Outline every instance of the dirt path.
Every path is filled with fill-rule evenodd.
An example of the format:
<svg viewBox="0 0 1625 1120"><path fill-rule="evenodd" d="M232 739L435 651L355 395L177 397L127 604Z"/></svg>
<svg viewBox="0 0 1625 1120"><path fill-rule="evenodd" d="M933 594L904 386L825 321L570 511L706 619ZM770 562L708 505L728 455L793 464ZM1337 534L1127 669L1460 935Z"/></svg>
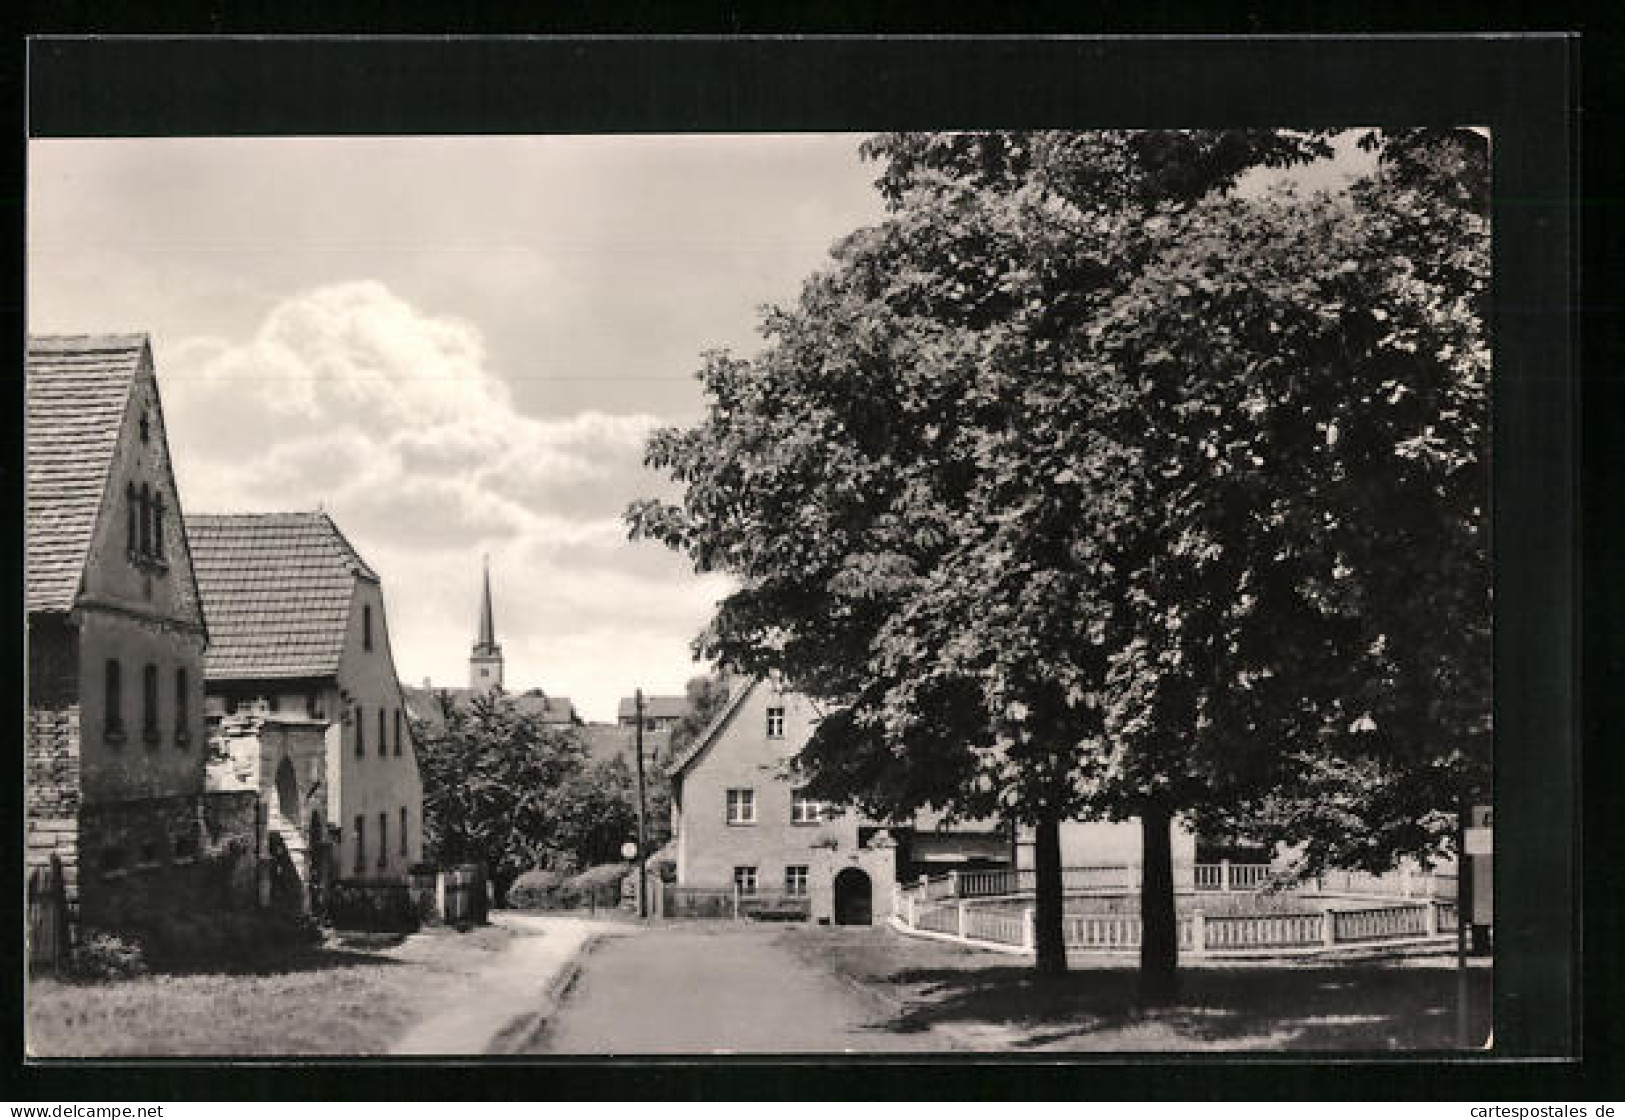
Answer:
<svg viewBox="0 0 1625 1120"><path fill-rule="evenodd" d="M498 913L492 919L515 934L510 946L463 987L445 1010L416 1025L390 1048L393 1055L473 1055L489 1053L502 1044L498 1037L551 1008L555 983L564 975L563 971L593 937L622 927L612 923L565 917L547 917Z"/></svg>
<svg viewBox="0 0 1625 1120"><path fill-rule="evenodd" d="M627 929L603 938L581 964L580 971L534 1051L561 1054L938 1051L951 1048L947 1039L936 1031L900 1032L893 1027L894 1010L860 994L830 974L811 968L780 943L778 931L756 925L701 926L672 925Z"/></svg>

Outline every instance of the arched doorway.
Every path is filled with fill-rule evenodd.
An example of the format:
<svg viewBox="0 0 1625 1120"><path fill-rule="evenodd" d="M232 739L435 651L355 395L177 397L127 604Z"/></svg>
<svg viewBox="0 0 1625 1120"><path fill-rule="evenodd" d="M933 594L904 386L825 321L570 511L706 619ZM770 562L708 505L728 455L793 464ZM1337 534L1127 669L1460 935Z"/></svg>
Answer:
<svg viewBox="0 0 1625 1120"><path fill-rule="evenodd" d="M837 873L833 884L834 902L834 920L837 925L867 925L872 923L873 906L871 881L869 875L859 868L849 867Z"/></svg>
<svg viewBox="0 0 1625 1120"><path fill-rule="evenodd" d="M284 819L296 827L300 817L298 785L294 770L289 759L284 758L278 767L275 778L275 787L277 799L277 810Z"/></svg>

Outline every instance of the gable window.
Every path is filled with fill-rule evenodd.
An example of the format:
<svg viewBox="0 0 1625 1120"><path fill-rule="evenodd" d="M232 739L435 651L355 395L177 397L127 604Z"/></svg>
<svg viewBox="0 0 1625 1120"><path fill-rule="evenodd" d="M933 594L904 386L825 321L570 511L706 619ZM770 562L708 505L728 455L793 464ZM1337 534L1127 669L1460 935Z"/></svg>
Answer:
<svg viewBox="0 0 1625 1120"><path fill-rule="evenodd" d="M808 797L804 791L798 790L792 793L792 813L791 818L793 824L815 824L825 819L829 813L825 802Z"/></svg>
<svg viewBox="0 0 1625 1120"><path fill-rule="evenodd" d="M364 731L365 732L364 710L360 705L356 705L354 710L355 730L355 753L358 758L364 757L365 751Z"/></svg>
<svg viewBox="0 0 1625 1120"><path fill-rule="evenodd" d="M805 865L790 865L785 868L784 890L786 895L799 896L805 896L808 892L808 877L809 867Z"/></svg>
<svg viewBox="0 0 1625 1120"><path fill-rule="evenodd" d="M769 738L782 738L784 734L785 710L781 705L767 708L766 715L766 733Z"/></svg>
<svg viewBox="0 0 1625 1120"><path fill-rule="evenodd" d="M354 819L355 835L355 849L354 872L359 875L365 872L365 815L357 814Z"/></svg>
<svg viewBox="0 0 1625 1120"><path fill-rule="evenodd" d="M137 553L139 545L139 521L141 513L137 491L134 482L128 482L126 489L126 507L127 553L133 556Z"/></svg>
<svg viewBox="0 0 1625 1120"><path fill-rule="evenodd" d="M138 553L145 557L151 550L151 541L150 518L151 501L149 488L146 483L142 483L139 489L140 523L139 528Z"/></svg>
<svg viewBox="0 0 1625 1120"><path fill-rule="evenodd" d="M139 424L139 433L140 441L144 444L148 443L150 439L150 414L145 410L143 410L140 417Z"/></svg>
<svg viewBox="0 0 1625 1120"><path fill-rule="evenodd" d="M157 742L159 737L158 692L158 667L150 663L143 668L143 737L149 744Z"/></svg>
<svg viewBox="0 0 1625 1120"><path fill-rule="evenodd" d="M408 808L404 805L399 809L400 825L399 849L401 857L406 858L409 854L408 837Z"/></svg>
<svg viewBox="0 0 1625 1120"><path fill-rule="evenodd" d="M386 711L381 705L377 712L377 750L380 757L385 756L387 752L386 721Z"/></svg>
<svg viewBox="0 0 1625 1120"><path fill-rule="evenodd" d="M735 866L733 874L733 880L736 891L742 895L755 895L757 887L757 868L753 866Z"/></svg>
<svg viewBox="0 0 1625 1120"><path fill-rule="evenodd" d="M155 489L153 498L152 515L152 554L155 559L163 560L165 556L164 529L163 531L165 506L161 490Z"/></svg>
<svg viewBox="0 0 1625 1120"><path fill-rule="evenodd" d="M373 649L372 613L370 605L363 605L363 645L365 650L369 651Z"/></svg>
<svg viewBox="0 0 1625 1120"><path fill-rule="evenodd" d="M400 708L394 709L394 753L397 757L401 755L402 751L402 713Z"/></svg>
<svg viewBox="0 0 1625 1120"><path fill-rule="evenodd" d="M383 869L387 864L388 847L387 838L388 814L381 811L378 815L379 830L377 866Z"/></svg>
<svg viewBox="0 0 1625 1120"><path fill-rule="evenodd" d="M188 676L185 667L177 667L175 678L175 742L183 748L189 741L189 711Z"/></svg>
<svg viewBox="0 0 1625 1120"><path fill-rule="evenodd" d="M105 736L108 741L119 742L123 740L121 663L116 659L108 659L105 666L104 691L105 725Z"/></svg>
<svg viewBox="0 0 1625 1120"><path fill-rule="evenodd" d="M756 823L756 808L753 788L732 788L727 791L727 823L733 825L747 825Z"/></svg>

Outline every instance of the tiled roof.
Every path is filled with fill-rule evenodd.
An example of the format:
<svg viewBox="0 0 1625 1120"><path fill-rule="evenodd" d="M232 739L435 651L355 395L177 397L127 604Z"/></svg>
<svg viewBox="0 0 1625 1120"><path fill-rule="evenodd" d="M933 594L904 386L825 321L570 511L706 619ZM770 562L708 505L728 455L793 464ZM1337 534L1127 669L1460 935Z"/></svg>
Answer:
<svg viewBox="0 0 1625 1120"><path fill-rule="evenodd" d="M582 737L590 761L606 762L619 757L630 767L635 767L636 728L618 725L600 724L589 724L582 728ZM643 738L643 751L646 776L652 776L656 769L656 761L664 756L669 748L670 732L645 730Z"/></svg>
<svg viewBox="0 0 1625 1120"><path fill-rule="evenodd" d="M426 721L437 728L442 719L437 696L446 692L457 706L467 703L474 692L470 688L432 686L427 688L402 686L408 709L415 718ZM548 697L531 694L508 694L521 711L538 715L549 725L570 725L576 723L576 715L572 700L566 697Z"/></svg>
<svg viewBox="0 0 1625 1120"><path fill-rule="evenodd" d="M308 513L192 515L185 520L211 638L206 661L206 676L211 680L324 677L337 673L356 578L378 579L324 512Z"/></svg>
<svg viewBox="0 0 1625 1120"><path fill-rule="evenodd" d="M133 381L147 347L146 335L33 336L28 339L26 405L27 604L29 611L68 611L76 598Z"/></svg>
<svg viewBox="0 0 1625 1120"><path fill-rule="evenodd" d="M681 696L645 696L644 701L644 715L645 719L668 718L675 718L679 719L689 711L688 698ZM627 697L619 699L617 718L624 720L636 719L636 703L635 698Z"/></svg>

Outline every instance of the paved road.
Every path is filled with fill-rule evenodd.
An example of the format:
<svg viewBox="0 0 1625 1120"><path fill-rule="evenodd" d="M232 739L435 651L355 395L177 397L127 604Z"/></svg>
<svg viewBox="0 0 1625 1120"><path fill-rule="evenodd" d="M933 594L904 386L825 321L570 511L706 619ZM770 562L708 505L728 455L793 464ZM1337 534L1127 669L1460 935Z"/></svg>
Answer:
<svg viewBox="0 0 1625 1120"><path fill-rule="evenodd" d="M398 1055L470 1055L507 1051L500 1037L506 1028L526 1025L526 1019L546 1009L553 981L593 936L619 927L612 923L562 917L539 917L500 911L492 915L492 921L509 929L514 935L511 946L465 982L456 999L447 1001L443 1009L412 1029L391 1048Z"/></svg>
<svg viewBox="0 0 1625 1120"><path fill-rule="evenodd" d="M581 963L580 973L539 1042L542 1052L563 1054L728 1053L763 1052L781 1053L945 1050L947 1040L931 1032L898 1033L887 1027L895 1012L804 962L776 942L776 930L756 925L716 927L664 925L604 937Z"/></svg>

